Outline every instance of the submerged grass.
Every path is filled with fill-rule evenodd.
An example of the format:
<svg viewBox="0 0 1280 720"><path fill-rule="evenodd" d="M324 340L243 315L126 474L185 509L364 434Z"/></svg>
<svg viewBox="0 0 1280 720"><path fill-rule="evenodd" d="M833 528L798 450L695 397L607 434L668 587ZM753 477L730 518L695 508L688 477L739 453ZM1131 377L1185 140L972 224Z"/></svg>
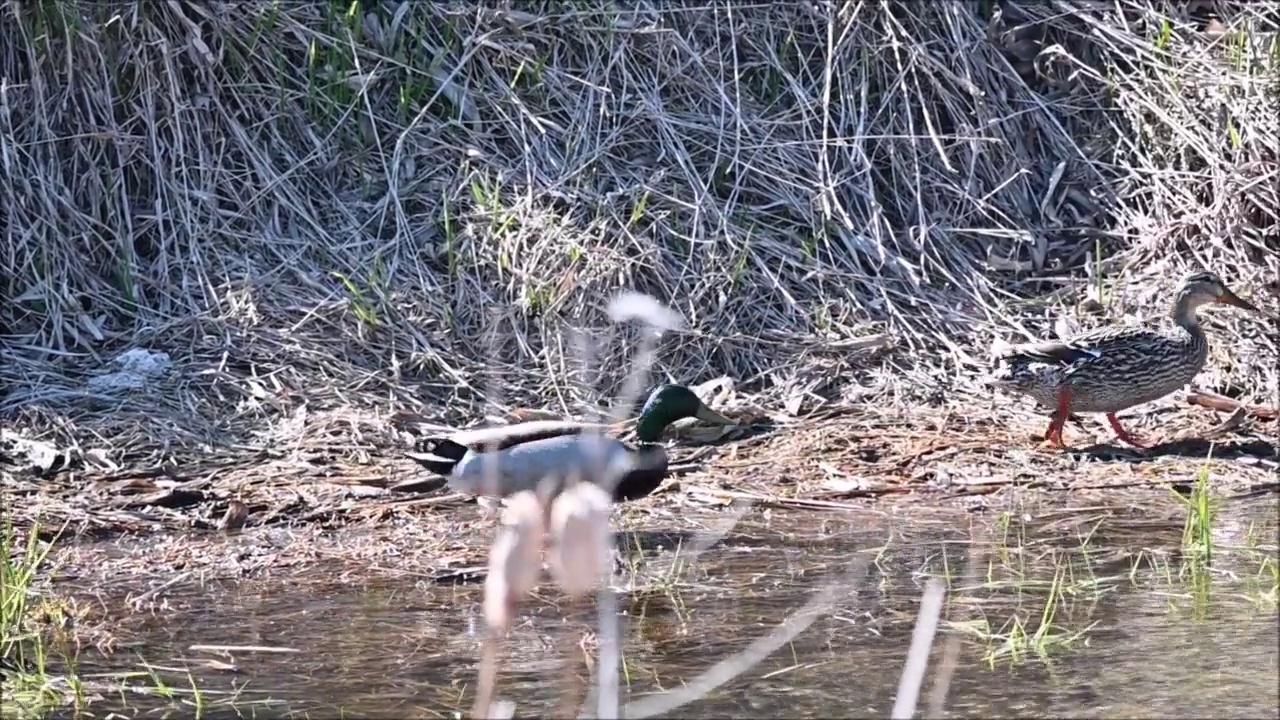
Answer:
<svg viewBox="0 0 1280 720"><path fill-rule="evenodd" d="M1186 507L1186 516L1182 538L1183 557L1185 561L1184 568L1192 573L1212 565L1214 546L1213 531L1217 504L1210 491L1210 473L1208 468L1201 468L1188 497L1175 494Z"/></svg>
<svg viewBox="0 0 1280 720"><path fill-rule="evenodd" d="M1188 497L1177 496L1185 512L1180 534L1131 538L1125 547L1099 546L1093 537L1104 530L1101 520L1079 534L1079 547L1059 547L1057 538L1031 538L1028 523L1014 511L997 515L991 529L992 542L974 550L985 568L985 577L956 582L945 562L942 577L953 582L953 601L964 613L952 617L945 627L976 642L988 666L1017 665L1032 660L1051 666L1055 658L1088 646L1090 637L1104 621L1105 608L1120 593L1135 587L1164 599L1171 623L1185 618L1201 622L1215 619L1229 606L1245 598L1263 613L1274 611L1280 581L1274 543L1260 541L1252 524L1242 546L1223 546L1214 539L1214 524L1219 512L1207 472L1200 473ZM1150 546L1162 537L1173 541L1164 548Z"/></svg>
<svg viewBox="0 0 1280 720"><path fill-rule="evenodd" d="M66 527L53 534L49 541L40 541L40 526L34 526L23 541L7 517L3 529L3 556L0 560L0 676L3 698L0 704L0 717L26 720L70 712L73 717L94 717L93 704L110 699L115 708L129 709L138 697L164 701L170 709L198 718L211 706L236 705L234 696L208 699L188 670L185 687L173 687L140 657L138 663L144 670L83 675L80 670L89 615L75 599L61 596L52 586L49 556ZM107 643L99 641L94 649L104 653L111 649Z"/></svg>
<svg viewBox="0 0 1280 720"><path fill-rule="evenodd" d="M1280 561L1275 554L1260 557L1258 572L1250 579L1254 590L1251 596L1261 607L1268 607L1274 609L1280 604Z"/></svg>
<svg viewBox="0 0 1280 720"><path fill-rule="evenodd" d="M983 648L981 659L991 667L1004 664L1017 665L1031 658L1048 663L1054 655L1086 641L1096 622L1088 619L1093 603L1112 589L1113 582L1102 582L1089 571L1087 558L1080 553L1054 552L1034 560L1028 560L1022 547L1015 548L1016 563L1009 563L1008 546L1002 542L994 546L988 561L986 581L973 586L958 589L963 602L972 606L973 619L949 623L951 628L976 639ZM1045 573L1048 577L1033 577Z"/></svg>
<svg viewBox="0 0 1280 720"><path fill-rule="evenodd" d="M10 519L6 515L3 530L3 556L0 560L0 674L3 678L4 694L3 712L6 717L39 717L56 708L81 703L83 696L73 673L54 674L49 671L50 656L59 649L48 641L50 625L55 628L69 618L64 609L40 590L41 574L53 543L40 543L37 531L29 532L25 543L17 535Z"/></svg>

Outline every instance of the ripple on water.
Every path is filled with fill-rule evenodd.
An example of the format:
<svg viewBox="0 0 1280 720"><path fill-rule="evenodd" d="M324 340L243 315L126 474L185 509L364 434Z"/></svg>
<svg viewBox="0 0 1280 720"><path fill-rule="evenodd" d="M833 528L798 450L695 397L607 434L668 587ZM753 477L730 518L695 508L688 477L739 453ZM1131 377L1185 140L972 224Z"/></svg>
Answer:
<svg viewBox="0 0 1280 720"><path fill-rule="evenodd" d="M1256 571L1277 549L1255 538L1275 538L1274 517L1237 546L1220 548L1211 574L1196 577L1179 571L1178 544L1181 528L1145 529L1141 537L1098 531L1113 544L1080 543L1089 533L1028 525L1012 532L1007 522L991 518L990 542L975 550L976 573L967 578L969 514L951 522L900 522L880 516L840 520L773 511L764 519L755 513L695 562L652 551L635 571L640 589L626 597L624 693L633 698L682 686L717 661L767 633L861 551L874 560L834 613L755 667L676 714L682 717L826 717L887 716L892 705L922 586L929 575L951 577L950 598L929 668L932 675L948 638L958 638L960 652L946 705L948 717L1277 717L1276 687L1280 677L1276 607ZM235 692L242 703L270 698L292 711L332 717L339 709L365 717L438 717L469 706L478 646L480 586L373 580L352 583L349 566L331 579L316 569L304 580L223 582L173 588L166 599L170 608L152 617L126 616L121 633L137 638L133 648L177 688L189 682L173 668L188 668L211 702ZM572 646L582 676L592 642L581 642L593 611L581 608L563 620L558 596L544 585L510 636L498 692L518 701L525 716L553 710L563 640ZM1016 639L1018 622L1032 635L1039 625L1056 577L1058 592L1041 657ZM136 655L121 653L82 661L81 672L136 668ZM200 645L291 647L293 653L217 652L190 649ZM1024 654L1013 661L1007 650L1022 647Z"/></svg>

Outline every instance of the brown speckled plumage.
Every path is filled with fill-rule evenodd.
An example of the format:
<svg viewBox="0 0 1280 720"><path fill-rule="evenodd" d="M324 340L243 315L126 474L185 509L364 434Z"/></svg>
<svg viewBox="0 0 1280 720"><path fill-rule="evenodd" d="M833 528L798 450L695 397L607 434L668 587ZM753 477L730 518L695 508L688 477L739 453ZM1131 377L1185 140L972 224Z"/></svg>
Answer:
<svg viewBox="0 0 1280 720"><path fill-rule="evenodd" d="M1195 312L1203 304L1220 302L1251 310L1257 309L1230 291L1216 275L1198 272L1185 278L1173 302L1172 324L1160 327L1112 327L1091 331L1063 340L1012 345L999 341L991 348L995 366L989 382L995 388L1032 397L1040 405L1055 411L1045 440L1062 446L1061 429L1069 414L1084 412L1103 412L1121 439L1137 446L1142 446L1119 425L1114 413L1163 397L1189 383L1205 364L1208 352L1207 339Z"/></svg>

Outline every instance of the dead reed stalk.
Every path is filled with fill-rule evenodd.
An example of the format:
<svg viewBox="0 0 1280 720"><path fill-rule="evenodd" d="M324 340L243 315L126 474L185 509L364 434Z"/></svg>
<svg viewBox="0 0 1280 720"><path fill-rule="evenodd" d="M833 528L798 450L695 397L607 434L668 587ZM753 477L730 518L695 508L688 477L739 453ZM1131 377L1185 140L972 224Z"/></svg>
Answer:
<svg viewBox="0 0 1280 720"><path fill-rule="evenodd" d="M537 493L521 492L509 500L503 525L494 541L485 593L487 632L482 654L477 695L471 716L478 718L489 717L493 711L493 695L497 671L497 643L508 632L518 601L531 590L541 572L543 547L548 546L550 575L572 603L580 601L593 591L598 591L600 656L596 690L597 718L617 718L617 675L620 652L615 605L609 585L614 555L613 528L610 523L611 491L620 477L583 477L578 468L564 468L564 477L547 477L541 483ZM609 315L616 322L640 321L650 332L643 334L622 393L612 410L614 425L622 420L644 386L659 332L682 328L681 317L648 295L624 291L609 304ZM599 425L594 432L582 434L579 447L584 456L596 453ZM578 349L582 363L588 367L595 353L594 343L584 337ZM568 678L562 690L562 709L571 711L576 704ZM610 464L583 462L580 466L611 474L626 470ZM489 488L499 488L498 462L487 464ZM571 672L567 652L563 660L567 675Z"/></svg>
<svg viewBox="0 0 1280 720"><path fill-rule="evenodd" d="M928 660L941 612L946 590L941 581L935 578L928 581L921 600L919 612L890 717L894 720L904 720L914 717L919 695L928 666Z"/></svg>

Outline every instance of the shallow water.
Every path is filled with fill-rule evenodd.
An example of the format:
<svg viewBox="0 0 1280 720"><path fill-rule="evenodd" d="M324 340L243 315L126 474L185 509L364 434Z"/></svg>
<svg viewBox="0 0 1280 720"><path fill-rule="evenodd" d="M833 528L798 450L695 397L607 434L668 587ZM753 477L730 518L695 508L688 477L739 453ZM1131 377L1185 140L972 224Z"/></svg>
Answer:
<svg viewBox="0 0 1280 720"><path fill-rule="evenodd" d="M1280 647L1272 578L1258 571L1276 552L1275 504L1268 500L1254 514L1221 522L1212 572L1193 574L1181 571L1179 526L1146 527L1141 533L1115 525L1030 525L1005 517L969 517L988 532L980 545L953 522L894 526L880 519L773 512L746 516L729 536L694 560L668 549L632 553L617 577L619 583L645 586L625 595L623 700L680 687L715 663L767 633L860 555L868 561L847 585L837 609L766 660L669 717L887 717L891 710L924 582L930 577L949 578L948 601L932 653L921 709L951 637L959 640L959 654L944 708L947 717L1277 717ZM122 636L137 639L128 650L101 659L81 658L80 675L138 669L143 659L176 692L198 686L205 717L451 717L470 708L478 647L480 584L453 585L422 581L337 582L316 569L305 580L204 583L170 590L164 611L122 620ZM518 717L547 716L555 711L564 641L575 649L574 672L585 681L588 671L579 645L595 610L577 608L566 623L557 593L546 585L524 608L507 646L498 693L518 703ZM191 716L191 708L146 697L107 697L92 706L98 717L112 710L130 715L152 706L160 716ZM295 652L211 651L199 645L263 646ZM1018 641L1017 624L1034 636L1048 607L1052 610L1039 643ZM147 678L133 678L133 685L155 685Z"/></svg>

